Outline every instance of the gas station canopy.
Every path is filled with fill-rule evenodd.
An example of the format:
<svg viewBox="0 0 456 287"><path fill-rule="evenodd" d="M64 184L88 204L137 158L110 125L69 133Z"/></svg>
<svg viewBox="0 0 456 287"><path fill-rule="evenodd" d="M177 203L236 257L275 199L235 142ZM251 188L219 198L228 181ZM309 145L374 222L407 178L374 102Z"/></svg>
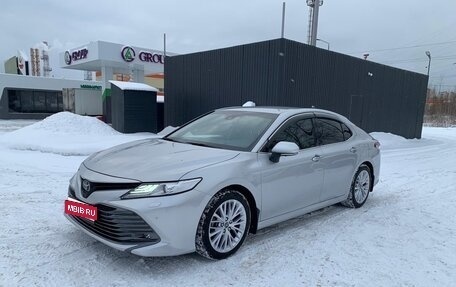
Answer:
<svg viewBox="0 0 456 287"><path fill-rule="evenodd" d="M102 71L107 68L114 73L127 74L133 71L140 71L144 74L162 73L164 66L164 58L163 51L149 49L101 41L97 41L60 53L59 58L61 68L89 71ZM176 55L173 53L167 53L167 55Z"/></svg>

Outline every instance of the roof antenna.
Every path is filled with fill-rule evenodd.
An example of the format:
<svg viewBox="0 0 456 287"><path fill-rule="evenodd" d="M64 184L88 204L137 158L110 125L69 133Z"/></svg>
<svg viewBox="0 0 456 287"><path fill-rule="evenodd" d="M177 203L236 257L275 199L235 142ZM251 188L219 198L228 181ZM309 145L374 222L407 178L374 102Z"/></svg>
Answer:
<svg viewBox="0 0 456 287"><path fill-rule="evenodd" d="M249 101L245 102L242 106L243 107L254 107L256 106L255 102L251 101Z"/></svg>

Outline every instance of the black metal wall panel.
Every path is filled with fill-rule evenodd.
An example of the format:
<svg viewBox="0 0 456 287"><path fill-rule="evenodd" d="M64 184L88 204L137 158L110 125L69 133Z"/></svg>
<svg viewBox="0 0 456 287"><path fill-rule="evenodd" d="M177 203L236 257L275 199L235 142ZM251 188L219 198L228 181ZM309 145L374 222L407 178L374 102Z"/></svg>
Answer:
<svg viewBox="0 0 456 287"><path fill-rule="evenodd" d="M165 88L166 92L165 111L165 125L180 125L189 120L213 109L228 106L239 106L250 99L260 105L307 107L313 106L334 111L346 116L368 132L375 131L391 132L408 138L421 137L422 121L428 76L402 70L284 39L273 40L192 54L167 57L165 67Z"/></svg>
<svg viewBox="0 0 456 287"><path fill-rule="evenodd" d="M261 42L239 48L241 57L233 60L238 61L233 67L237 70L236 73L240 76L239 82L231 82L228 84L233 84L240 83L240 97L233 94L235 101L229 103L232 105L239 105L239 104L250 100L255 101L260 99L265 100L270 96L271 83L269 73L269 42Z"/></svg>
<svg viewBox="0 0 456 287"><path fill-rule="evenodd" d="M199 92L199 84L197 87L189 85L187 82L184 82L184 74L188 74L192 73L192 70L199 68L199 58L198 61L198 67L193 67L184 62L184 57L166 57L164 70L165 74L172 75L172 76L166 78L165 83L166 95L172 95L168 98L167 96L165 100L164 116L165 126L172 125L179 125L185 121L184 114L184 109L187 109L183 101L184 98L190 98L191 100L197 97L195 94ZM192 55L187 55L186 60L188 61ZM184 88L187 92L186 97L184 97ZM199 79L199 72L198 77Z"/></svg>
<svg viewBox="0 0 456 287"><path fill-rule="evenodd" d="M156 98L157 94L156 92L131 90L122 90L118 87L112 84L112 92L111 96L112 104L112 127L118 131L126 133L143 132L158 132L158 124L159 118Z"/></svg>
<svg viewBox="0 0 456 287"><path fill-rule="evenodd" d="M128 133L141 132L151 132L155 133L158 132L157 127L157 99L156 101L157 94L156 92L148 91L124 90L124 132Z"/></svg>
<svg viewBox="0 0 456 287"><path fill-rule="evenodd" d="M125 104L124 100L125 96L124 95L124 91L122 90L118 87L114 85L112 85L111 90L111 95L109 98L110 104L111 106L110 111L110 115L112 126L112 127L118 131L124 132L125 130L125 117L124 108Z"/></svg>

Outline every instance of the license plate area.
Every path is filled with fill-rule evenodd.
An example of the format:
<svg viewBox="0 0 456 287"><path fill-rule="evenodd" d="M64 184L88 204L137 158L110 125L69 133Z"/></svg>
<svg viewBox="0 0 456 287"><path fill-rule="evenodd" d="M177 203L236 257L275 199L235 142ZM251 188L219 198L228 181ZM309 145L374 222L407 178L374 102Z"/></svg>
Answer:
<svg viewBox="0 0 456 287"><path fill-rule="evenodd" d="M98 212L97 207L72 199L69 199L65 200L65 207L64 212L67 214L72 215L83 218L88 219L92 221L96 221L97 220Z"/></svg>

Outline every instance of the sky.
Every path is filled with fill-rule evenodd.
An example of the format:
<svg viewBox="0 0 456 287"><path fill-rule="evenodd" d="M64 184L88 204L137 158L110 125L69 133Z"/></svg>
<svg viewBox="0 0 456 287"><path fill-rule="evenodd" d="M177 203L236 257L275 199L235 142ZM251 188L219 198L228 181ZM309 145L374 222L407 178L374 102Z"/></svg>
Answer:
<svg viewBox="0 0 456 287"><path fill-rule="evenodd" d="M41 41L49 41L50 47L51 76L82 79L83 73L60 69L58 57L59 52L99 40L154 49L163 49L163 32L167 35L167 51L178 53L188 53L261 41L280 37L283 0L200 0L186 1L168 0L164 1L144 0L120 1L116 0L78 1L46 0L37 1L13 0L2 0L0 12L0 44L0 58L2 62L17 54L17 50L24 50L28 55L30 47L37 47ZM330 50L359 57L369 52L369 60L421 73L426 74L428 61L425 51L431 52L430 86L443 90L456 90L456 0L429 1L421 0L325 0L320 9L318 29L318 38L330 42ZM287 0L286 4L285 37L300 42L307 43L308 17L309 11L305 0ZM320 41L316 44L322 48L327 48L327 44ZM0 72L5 71L2 63Z"/></svg>

